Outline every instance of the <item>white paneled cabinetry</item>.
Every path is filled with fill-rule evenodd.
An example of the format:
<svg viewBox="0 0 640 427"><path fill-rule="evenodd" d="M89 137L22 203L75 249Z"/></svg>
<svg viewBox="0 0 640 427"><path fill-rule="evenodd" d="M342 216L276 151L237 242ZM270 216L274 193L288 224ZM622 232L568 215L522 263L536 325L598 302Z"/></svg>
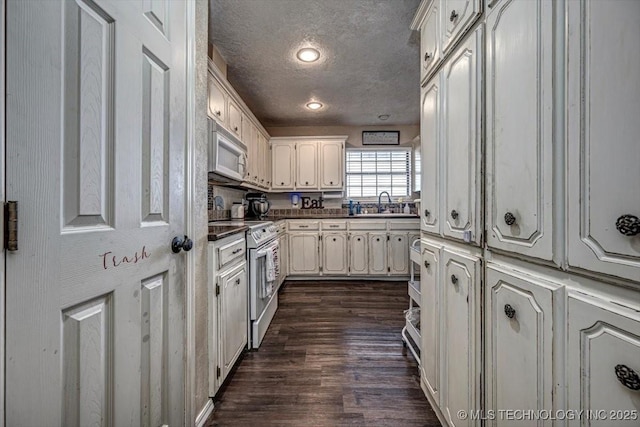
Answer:
<svg viewBox="0 0 640 427"><path fill-rule="evenodd" d="M214 118L218 124L227 130L245 144L247 148L247 164L245 176L242 185L249 188L266 190L270 188L271 182L269 139L268 134L235 91L213 63L209 60L208 75L208 116Z"/></svg>
<svg viewBox="0 0 640 427"><path fill-rule="evenodd" d="M639 425L640 411L640 237L640 83L636 75L640 65L640 50L632 46L640 39L640 3L636 1L562 0L426 0L421 3L411 28L421 32L421 82L420 89L422 178L420 223L422 259L421 278L421 384L443 425ZM565 410L603 411L620 419L520 420L497 416L483 421L458 418L456 411L482 409L485 416L507 409L550 411Z"/></svg>
<svg viewBox="0 0 640 427"><path fill-rule="evenodd" d="M271 163L272 183L271 187L273 191L289 191L293 190L306 191L338 191L343 190L344 186L345 143L348 136L331 136L329 137L280 137L271 139L271 154L270 159Z"/></svg>

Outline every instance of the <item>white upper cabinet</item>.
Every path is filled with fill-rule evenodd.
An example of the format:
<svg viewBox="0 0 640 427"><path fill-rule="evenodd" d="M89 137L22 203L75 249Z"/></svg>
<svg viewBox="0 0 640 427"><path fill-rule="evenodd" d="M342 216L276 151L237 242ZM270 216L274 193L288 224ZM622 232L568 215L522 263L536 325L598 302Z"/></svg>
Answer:
<svg viewBox="0 0 640 427"><path fill-rule="evenodd" d="M332 189L332 188L340 190L343 188L345 155L344 154L344 141L321 141L319 146L320 152L320 186L325 189Z"/></svg>
<svg viewBox="0 0 640 427"><path fill-rule="evenodd" d="M617 1L568 1L567 6L568 37L567 56L567 76L568 210L568 257L570 266L640 281L640 80L637 73L640 68L640 2L636 0Z"/></svg>
<svg viewBox="0 0 640 427"><path fill-rule="evenodd" d="M420 27L421 39L421 72L420 77L422 82L426 78L440 61L441 57L440 42L440 8L439 1L434 0L429 7L423 22Z"/></svg>
<svg viewBox="0 0 640 427"><path fill-rule="evenodd" d="M552 67L553 3L546 0L504 1L497 4L486 22L486 129L486 217L487 241L491 247L549 260L553 258L552 220L553 176L552 154L553 146L552 106L553 100Z"/></svg>
<svg viewBox="0 0 640 427"><path fill-rule="evenodd" d="M229 98L228 105L228 114L229 124L228 129L240 139L242 139L242 113L239 107L236 102Z"/></svg>
<svg viewBox="0 0 640 427"><path fill-rule="evenodd" d="M242 122L242 129L243 141L247 148L247 166L244 181L251 182L252 175L257 161L256 149L255 145L253 141L253 135L255 131L255 125L245 116Z"/></svg>
<svg viewBox="0 0 640 427"><path fill-rule="evenodd" d="M295 153L295 145L288 142L281 142L271 141L272 173L272 188L280 190L292 190L294 187L294 175Z"/></svg>
<svg viewBox="0 0 640 427"><path fill-rule="evenodd" d="M439 194L440 182L438 178L440 171L440 132L441 128L440 119L440 74L438 74L422 88L421 95L421 163L422 167L421 178L421 213L421 230L427 232L435 234L440 234L440 225L438 221L439 211Z"/></svg>
<svg viewBox="0 0 640 427"><path fill-rule="evenodd" d="M444 88L442 143L444 158L444 196L442 212L444 235L479 245L481 228L480 217L482 176L481 175L481 133L482 99L481 95L483 36L481 26L455 51L444 66L443 84Z"/></svg>
<svg viewBox="0 0 640 427"><path fill-rule="evenodd" d="M586 425L582 419L569 420L569 426L638 426L638 413L640 406L640 305L633 306L627 301L620 301L612 303L576 292L569 294L568 303L567 385L569 409L596 412L605 410L607 419L592 420Z"/></svg>
<svg viewBox="0 0 640 427"><path fill-rule="evenodd" d="M212 117L225 126L227 119L227 95L225 91L218 81L210 75L208 77L208 92L209 116Z"/></svg>
<svg viewBox="0 0 640 427"><path fill-rule="evenodd" d="M318 144L315 142L300 142L296 144L296 187L300 189L312 189L318 187Z"/></svg>
<svg viewBox="0 0 640 427"><path fill-rule="evenodd" d="M481 12L481 0L441 0L440 3L441 10L440 14L441 20L442 48L446 54L454 45L472 26L478 18Z"/></svg>

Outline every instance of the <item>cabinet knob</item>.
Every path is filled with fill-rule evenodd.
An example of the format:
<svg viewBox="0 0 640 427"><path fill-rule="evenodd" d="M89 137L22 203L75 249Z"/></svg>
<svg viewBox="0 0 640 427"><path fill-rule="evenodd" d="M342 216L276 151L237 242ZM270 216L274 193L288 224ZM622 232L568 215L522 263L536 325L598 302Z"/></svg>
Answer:
<svg viewBox="0 0 640 427"><path fill-rule="evenodd" d="M331 239L335 242L336 240L336 238Z"/></svg>
<svg viewBox="0 0 640 427"><path fill-rule="evenodd" d="M380 238L376 238L376 241L380 241Z"/></svg>
<svg viewBox="0 0 640 427"><path fill-rule="evenodd" d="M457 12L454 10L452 10L450 16L450 22L454 22L458 17L459 16Z"/></svg>
<svg viewBox="0 0 640 427"><path fill-rule="evenodd" d="M516 217L511 212L507 212L504 216L505 223L510 226L516 223Z"/></svg>
<svg viewBox="0 0 640 427"><path fill-rule="evenodd" d="M284 185L284 181L283 183L282 181L280 185Z"/></svg>
<svg viewBox="0 0 640 427"><path fill-rule="evenodd" d="M305 185L308 185L310 183L306 182L305 181Z"/></svg>
<svg viewBox="0 0 640 427"><path fill-rule="evenodd" d="M640 376L632 369L625 365L620 364L615 366L614 370L618 380L626 387L632 390L636 391L640 390Z"/></svg>
<svg viewBox="0 0 640 427"><path fill-rule="evenodd" d="M619 217L616 221L616 229L622 234L626 236L635 236L640 234L640 218L633 215L627 214Z"/></svg>
<svg viewBox="0 0 640 427"><path fill-rule="evenodd" d="M424 261L424 264L425 268L429 268L430 267L430 263L428 261Z"/></svg>
<svg viewBox="0 0 640 427"><path fill-rule="evenodd" d="M238 132L236 131L238 131L238 127L236 126L234 127L234 131Z"/></svg>
<svg viewBox="0 0 640 427"><path fill-rule="evenodd" d="M333 185L333 181L330 181L330 185Z"/></svg>
<svg viewBox="0 0 640 427"><path fill-rule="evenodd" d="M458 218L459 214L456 210L452 210L450 214L451 216L454 220Z"/></svg>
<svg viewBox="0 0 640 427"><path fill-rule="evenodd" d="M424 60L425 62L430 60L432 56L430 53L426 52L425 51Z"/></svg>
<svg viewBox="0 0 640 427"><path fill-rule="evenodd" d="M236 284L239 285L241 281L239 277L237 280L236 278Z"/></svg>
<svg viewBox="0 0 640 427"><path fill-rule="evenodd" d="M516 313L516 311L510 304L506 304L504 307L504 311L506 316L511 319L513 319Z"/></svg>
<svg viewBox="0 0 640 427"><path fill-rule="evenodd" d="M454 285L455 284L458 282L458 278L454 275L451 275L451 281Z"/></svg>
<svg viewBox="0 0 640 427"><path fill-rule="evenodd" d="M430 211L427 209L425 209L424 211L424 215L427 219L430 215Z"/></svg>
<svg viewBox="0 0 640 427"><path fill-rule="evenodd" d="M361 241L361 238L357 238L357 241Z"/></svg>
<svg viewBox="0 0 640 427"><path fill-rule="evenodd" d="M221 116L221 112L222 111L218 110L214 112L216 113L215 114L220 117Z"/></svg>
<svg viewBox="0 0 640 427"><path fill-rule="evenodd" d="M402 238L400 237L398 237L398 241L401 242L402 240Z"/></svg>

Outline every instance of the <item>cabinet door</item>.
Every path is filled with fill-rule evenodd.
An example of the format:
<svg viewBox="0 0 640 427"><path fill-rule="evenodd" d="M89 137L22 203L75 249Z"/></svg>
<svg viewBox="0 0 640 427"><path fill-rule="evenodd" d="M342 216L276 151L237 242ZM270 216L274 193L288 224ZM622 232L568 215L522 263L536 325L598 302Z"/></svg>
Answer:
<svg viewBox="0 0 640 427"><path fill-rule="evenodd" d="M640 282L640 173L640 81L637 77L637 71L640 67L640 50L636 45L640 38L640 1L628 0L624 1L567 1L568 41L568 72L567 77L568 99L567 114L568 136L568 256L570 266L596 271Z"/></svg>
<svg viewBox="0 0 640 427"><path fill-rule="evenodd" d="M350 274L355 275L363 275L368 274L368 238L367 233L351 233L349 239L350 244L349 253L350 260L349 269Z"/></svg>
<svg viewBox="0 0 640 427"><path fill-rule="evenodd" d="M492 247L548 260L553 258L552 243L553 166L552 161L553 140L552 111L553 3L546 0L501 2L487 20L487 62L486 97L487 119L486 217L488 234L487 241Z"/></svg>
<svg viewBox="0 0 640 427"><path fill-rule="evenodd" d="M388 260L389 272L393 275L409 275L409 250L408 233L399 233L395 232L393 233L389 233L388 238L388 250L389 256Z"/></svg>
<svg viewBox="0 0 640 427"><path fill-rule="evenodd" d="M247 149L247 167L244 181L250 182L252 173L255 166L256 161L258 160L254 145L252 136L253 130L253 123L249 119L245 117L242 123L242 142L246 145Z"/></svg>
<svg viewBox="0 0 640 427"><path fill-rule="evenodd" d="M439 282L442 288L441 321L441 372L442 376L441 397L443 414L450 426L472 426L477 422L469 420L460 420L457 414L459 410L472 411L480 407L480 304L479 262L476 258L452 252L445 248L443 252L443 276Z"/></svg>
<svg viewBox="0 0 640 427"><path fill-rule="evenodd" d="M242 116L243 114L235 101L229 98L228 103L229 130L236 136L242 140Z"/></svg>
<svg viewBox="0 0 640 427"><path fill-rule="evenodd" d="M387 233L369 233L369 250L368 248L369 255L368 259L369 275L387 275L388 271L387 260Z"/></svg>
<svg viewBox="0 0 640 427"><path fill-rule="evenodd" d="M263 135L263 139L265 146L265 155L262 160L265 165L265 188L270 190L272 182L272 174L271 151L271 145L268 138Z"/></svg>
<svg viewBox="0 0 640 427"><path fill-rule="evenodd" d="M258 166L258 172L257 185L265 188L267 180L266 176L267 170L266 163L269 157L269 152L266 139L258 129L257 134L257 140L260 154Z"/></svg>
<svg viewBox="0 0 640 427"><path fill-rule="evenodd" d="M220 294L218 300L218 313L220 313L219 325L220 363L221 373L220 384L224 380L247 343L247 300L246 264L243 263L219 277Z"/></svg>
<svg viewBox="0 0 640 427"><path fill-rule="evenodd" d="M480 230L481 176L480 172L481 134L481 121L482 105L481 101L482 45L482 32L479 28L469 39L454 52L445 66L444 73L444 94L445 98L443 116L444 122L442 139L447 142L442 145L445 157L444 202L444 234L451 237L478 244L480 243Z"/></svg>
<svg viewBox="0 0 640 427"><path fill-rule="evenodd" d="M422 81L426 78L435 67L440 60L441 56L440 51L440 6L439 1L432 1L431 5L426 15L422 26L420 30L421 36L421 72L420 76Z"/></svg>
<svg viewBox="0 0 640 427"><path fill-rule="evenodd" d="M606 412L607 418L598 420L590 419L589 426L639 426L638 413L640 406L640 331L640 307L627 308L621 304L613 304L580 294L570 294L568 301L568 319L567 374L568 408L574 410L583 410L587 413ZM569 421L570 426L586 425L577 420ZM612 418L611 411L615 411L616 419Z"/></svg>
<svg viewBox="0 0 640 427"><path fill-rule="evenodd" d="M324 233L322 239L323 254L322 263L322 271L324 275L339 275L343 276L347 275L348 271L347 242L347 234L343 232L341 233Z"/></svg>
<svg viewBox="0 0 640 427"><path fill-rule="evenodd" d="M480 0L441 0L441 5L442 9L441 16L442 42L442 49L446 54L473 25L481 13Z"/></svg>
<svg viewBox="0 0 640 427"><path fill-rule="evenodd" d="M487 266L487 282L489 291L486 295L486 365L487 409L497 414L502 410L517 408L522 410L541 411L552 407L553 384L552 369L553 316L552 307L553 287L541 282L533 282L526 276L520 276L515 273L506 272L492 266ZM487 425L502 426L531 425L531 420L506 420L496 416L496 420L489 420ZM551 420L545 420L541 425L552 425Z"/></svg>
<svg viewBox="0 0 640 427"><path fill-rule="evenodd" d="M440 325L439 304L440 300L439 271L440 251L439 247L430 244L422 240L422 264L420 268L421 298L421 335L422 339L421 348L421 359L422 379L435 402L439 403L440 395L440 336Z"/></svg>
<svg viewBox="0 0 640 427"><path fill-rule="evenodd" d="M227 95L223 88L210 73L208 76L208 94L209 116L214 118L220 123L226 126L227 116L226 105L227 107Z"/></svg>
<svg viewBox="0 0 640 427"><path fill-rule="evenodd" d="M296 144L296 188L301 189L318 189L318 145L314 140L312 142L300 142Z"/></svg>
<svg viewBox="0 0 640 427"><path fill-rule="evenodd" d="M440 74L437 75L422 88L421 119L421 163L422 167L421 186L421 230L430 233L437 234L441 232L438 220L439 212L439 195L440 182L439 178L440 168L440 133L441 129L440 112Z"/></svg>
<svg viewBox="0 0 640 427"><path fill-rule="evenodd" d="M319 235L316 233L291 233L289 236L289 256L290 260L289 265L289 270L292 275L319 275Z"/></svg>
<svg viewBox="0 0 640 427"><path fill-rule="evenodd" d="M283 234L280 238L280 273L284 281L289 273L289 240L287 234Z"/></svg>
<svg viewBox="0 0 640 427"><path fill-rule="evenodd" d="M276 141L271 143L272 165L272 188L275 190L292 190L294 187L294 165L295 159L294 144L289 142L280 142Z"/></svg>
<svg viewBox="0 0 640 427"><path fill-rule="evenodd" d="M320 143L320 185L321 189L343 189L344 164L345 160L344 155L344 143L336 141L324 141Z"/></svg>

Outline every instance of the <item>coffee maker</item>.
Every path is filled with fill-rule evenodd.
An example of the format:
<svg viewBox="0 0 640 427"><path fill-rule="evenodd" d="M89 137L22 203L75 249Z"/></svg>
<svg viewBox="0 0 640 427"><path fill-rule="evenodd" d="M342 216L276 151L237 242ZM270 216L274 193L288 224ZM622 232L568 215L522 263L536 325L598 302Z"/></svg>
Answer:
<svg viewBox="0 0 640 427"><path fill-rule="evenodd" d="M262 193L248 193L245 197L247 201L248 209L247 216L250 218L264 219L268 212L270 207L270 203L267 199L266 194Z"/></svg>

